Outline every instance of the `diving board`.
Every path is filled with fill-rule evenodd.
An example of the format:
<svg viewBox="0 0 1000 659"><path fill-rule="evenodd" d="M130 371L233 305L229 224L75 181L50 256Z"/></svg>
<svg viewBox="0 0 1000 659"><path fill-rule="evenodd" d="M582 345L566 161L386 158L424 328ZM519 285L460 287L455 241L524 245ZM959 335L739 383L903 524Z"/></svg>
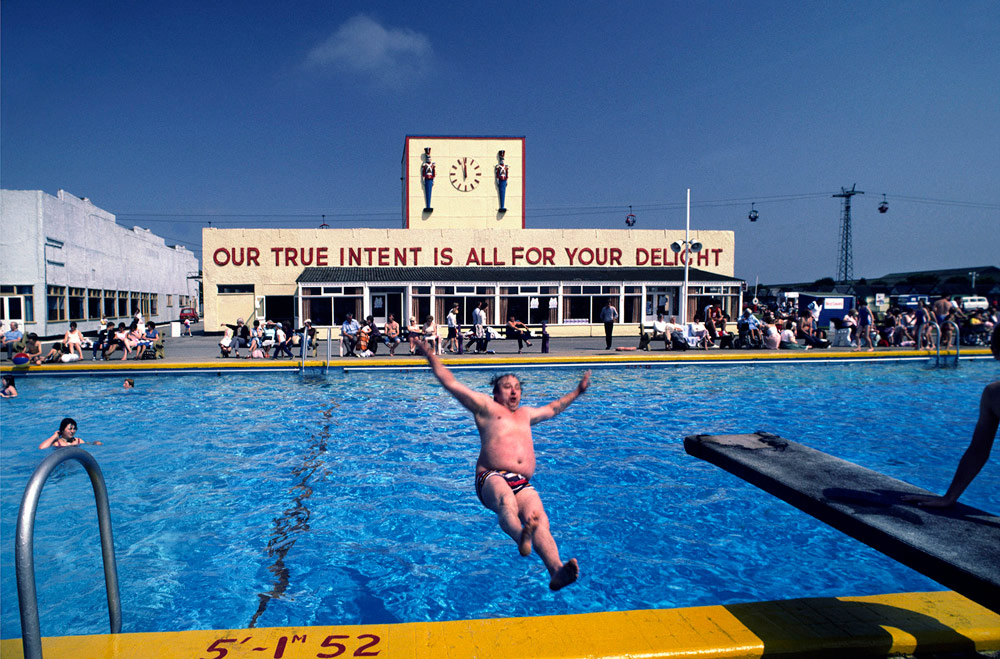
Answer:
<svg viewBox="0 0 1000 659"><path fill-rule="evenodd" d="M688 436L684 441L686 453L718 466L792 505L819 520L996 612L1000 612L1000 517L959 503L947 509L924 508L900 501L905 494L930 494L923 489L775 435L760 432L752 434Z"/></svg>

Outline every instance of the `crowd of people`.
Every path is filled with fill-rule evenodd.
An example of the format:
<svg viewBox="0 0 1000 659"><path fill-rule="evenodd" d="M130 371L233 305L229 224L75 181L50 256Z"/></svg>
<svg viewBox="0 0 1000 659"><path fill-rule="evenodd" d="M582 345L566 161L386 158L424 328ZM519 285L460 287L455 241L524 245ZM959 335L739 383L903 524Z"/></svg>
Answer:
<svg viewBox="0 0 1000 659"><path fill-rule="evenodd" d="M666 322L662 313L653 324L651 333L642 330L641 349L648 349L651 343L663 340L665 349L722 348L789 349L795 350L834 347L849 347L855 351L873 351L878 347L933 349L939 344L942 349L955 348L957 327L962 343L969 345L986 345L1000 318L1000 313L996 305L986 309L965 312L947 295L932 304L922 300L914 307L892 307L883 314L876 313L865 300L859 300L858 306L830 319L828 331L818 325L822 307L814 301L801 311L790 305L776 307L745 307L735 321L716 304L711 304L696 313L694 321L686 327L677 323L675 317Z"/></svg>

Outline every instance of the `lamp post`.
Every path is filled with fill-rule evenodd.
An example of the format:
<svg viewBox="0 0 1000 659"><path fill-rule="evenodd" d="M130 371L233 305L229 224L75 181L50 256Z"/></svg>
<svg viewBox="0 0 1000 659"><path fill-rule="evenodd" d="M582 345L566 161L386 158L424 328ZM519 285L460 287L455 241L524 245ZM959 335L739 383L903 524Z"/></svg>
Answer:
<svg viewBox="0 0 1000 659"><path fill-rule="evenodd" d="M681 308L681 313L682 323L688 323L687 312L689 270L689 256L692 252L696 253L700 252L703 246L700 242L690 240L689 236L690 230L690 189L687 189L686 220L685 241L676 241L671 244L671 249L676 255L684 250L684 279L682 291Z"/></svg>

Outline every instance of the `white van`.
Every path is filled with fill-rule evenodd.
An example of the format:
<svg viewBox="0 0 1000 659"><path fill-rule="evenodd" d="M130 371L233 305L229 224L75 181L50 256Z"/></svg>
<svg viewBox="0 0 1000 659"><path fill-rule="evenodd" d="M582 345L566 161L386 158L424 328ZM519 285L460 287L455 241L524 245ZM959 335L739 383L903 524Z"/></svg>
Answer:
<svg viewBox="0 0 1000 659"><path fill-rule="evenodd" d="M989 306L988 301L985 297L977 296L963 296L960 300L960 305L963 311L980 310L988 309Z"/></svg>

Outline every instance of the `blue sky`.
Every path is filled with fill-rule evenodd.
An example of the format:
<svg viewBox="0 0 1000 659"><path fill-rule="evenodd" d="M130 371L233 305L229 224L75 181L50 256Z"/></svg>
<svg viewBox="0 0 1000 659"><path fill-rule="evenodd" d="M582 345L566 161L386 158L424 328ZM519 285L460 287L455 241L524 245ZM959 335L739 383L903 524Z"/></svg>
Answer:
<svg viewBox="0 0 1000 659"><path fill-rule="evenodd" d="M332 226L400 227L400 161L405 135L525 135L527 227L622 228L630 204L642 229L683 229L685 189L692 189L692 228L735 230L738 277L766 282L811 280L836 275L841 204L829 195L855 183L866 195L854 198L854 273L859 278L906 270L1000 264L1000 2L548 2L544 3L282 2L2 2L0 10L0 185L8 189L68 190L119 216L120 224L143 226L199 252L202 225L317 227L324 213ZM885 192L890 213L876 212ZM753 201L761 220L746 220Z"/></svg>

